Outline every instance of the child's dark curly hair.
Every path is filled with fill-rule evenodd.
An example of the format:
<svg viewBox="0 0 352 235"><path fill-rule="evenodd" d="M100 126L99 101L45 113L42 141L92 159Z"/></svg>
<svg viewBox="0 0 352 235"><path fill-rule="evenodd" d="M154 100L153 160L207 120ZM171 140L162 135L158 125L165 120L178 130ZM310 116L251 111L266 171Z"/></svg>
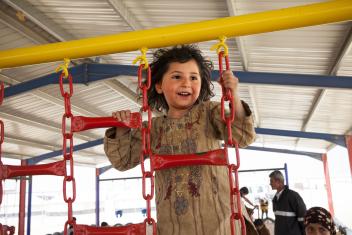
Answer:
<svg viewBox="0 0 352 235"><path fill-rule="evenodd" d="M191 60L195 60L198 65L200 73L201 79L201 87L200 94L195 104L197 104L200 102L209 100L210 98L214 96L213 89L213 85L211 82L211 70L213 69L213 65L211 61L207 60L203 57L201 52L196 46L192 45L181 45L166 49L160 49L153 53L153 61L150 65L151 69L152 80L150 89L148 91L148 103L152 109L160 111L164 110L168 111L168 105L163 94L158 94L155 88L155 84L157 84L162 81L163 76L169 68L169 64L173 62L178 62L183 63L187 62Z"/></svg>

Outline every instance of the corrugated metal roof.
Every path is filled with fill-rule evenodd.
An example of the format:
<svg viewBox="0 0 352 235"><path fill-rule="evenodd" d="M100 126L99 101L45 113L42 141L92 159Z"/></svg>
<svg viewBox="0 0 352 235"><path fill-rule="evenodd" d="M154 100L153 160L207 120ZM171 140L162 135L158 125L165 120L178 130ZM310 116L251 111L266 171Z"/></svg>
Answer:
<svg viewBox="0 0 352 235"><path fill-rule="evenodd" d="M73 1L69 0L32 0L14 1L6 0L0 3L0 50L30 46L47 43L85 38L184 23L194 22L276 9L313 3L321 1L286 1L274 2L270 1L216 0L188 1L150 0L108 1L88 0ZM352 76L351 22L338 23L232 38L228 40L231 70L238 71L302 74ZM250 84L240 84L239 94L250 106L254 113L257 127L273 129L326 133L343 135L352 132L352 91L348 89L322 89L318 87L297 87ZM62 143L61 136L61 119L64 108L58 85L52 85L8 98L0 108L0 118L5 121L5 142L2 148L6 156L24 158L37 156L60 148ZM119 76L106 81L74 86L74 95L71 100L74 114L88 116L108 116L115 110L125 109L140 110L136 97L136 78L128 76ZM255 145L269 147L274 146L288 149L326 151L332 146L330 142L319 140L266 135L258 135ZM31 80L52 73L61 62L56 62L1 70L0 77L8 86ZM75 153L78 162L93 165L107 162L101 145ZM102 56L98 58L87 58L89 62L131 65L134 58L139 55L137 51ZM75 138L75 145L103 137L104 129L81 132ZM213 61L216 69L218 65L216 53L210 50L215 41L199 43L200 50ZM25 14L25 21L20 21L16 15L19 9ZM220 99L221 89L215 84L216 101ZM80 64L84 60L74 60L74 64ZM153 50L149 50L149 59Z"/></svg>

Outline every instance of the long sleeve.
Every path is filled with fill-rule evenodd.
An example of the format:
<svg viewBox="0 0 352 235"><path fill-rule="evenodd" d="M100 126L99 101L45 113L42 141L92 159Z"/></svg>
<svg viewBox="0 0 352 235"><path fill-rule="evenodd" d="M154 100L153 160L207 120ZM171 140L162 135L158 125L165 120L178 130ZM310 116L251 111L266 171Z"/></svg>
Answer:
<svg viewBox="0 0 352 235"><path fill-rule="evenodd" d="M237 141L240 147L245 147L251 144L255 139L255 134L253 121L253 117L249 107L246 103L242 101L242 104L245 110L247 116L242 119L239 119L236 117L231 126L232 130L232 134L233 138ZM213 126L214 132L216 136L219 140L227 140L227 131L226 126L221 117L221 104L217 102L209 102L210 113L210 117L209 117L211 125Z"/></svg>
<svg viewBox="0 0 352 235"><path fill-rule="evenodd" d="M141 135L140 130L134 129L129 131L126 129L121 129L111 128L106 131L104 139L104 151L112 165L118 170L123 171L130 169L134 167L140 163L141 139Z"/></svg>
<svg viewBox="0 0 352 235"><path fill-rule="evenodd" d="M295 206L296 213L299 226L301 230L302 234L305 234L304 229L304 217L306 213L306 206L301 196L297 193L296 194L296 198L294 202L293 202Z"/></svg>

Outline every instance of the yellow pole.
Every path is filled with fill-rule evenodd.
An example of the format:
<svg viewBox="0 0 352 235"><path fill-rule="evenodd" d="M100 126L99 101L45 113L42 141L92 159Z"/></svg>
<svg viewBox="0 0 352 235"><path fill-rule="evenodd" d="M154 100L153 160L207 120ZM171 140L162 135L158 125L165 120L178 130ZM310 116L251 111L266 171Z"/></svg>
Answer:
<svg viewBox="0 0 352 235"><path fill-rule="evenodd" d="M6 68L39 63L61 60L65 58L75 59L107 54L131 51L137 50L143 47L152 48L156 48L180 44L186 44L217 39L220 36L233 37L274 31L309 26L344 21L352 20L352 0L336 0L302 6L269 11L238 16L222 18L218 19L170 26L124 33L70 41L48 44L25 48L19 48L0 52L0 68Z"/></svg>

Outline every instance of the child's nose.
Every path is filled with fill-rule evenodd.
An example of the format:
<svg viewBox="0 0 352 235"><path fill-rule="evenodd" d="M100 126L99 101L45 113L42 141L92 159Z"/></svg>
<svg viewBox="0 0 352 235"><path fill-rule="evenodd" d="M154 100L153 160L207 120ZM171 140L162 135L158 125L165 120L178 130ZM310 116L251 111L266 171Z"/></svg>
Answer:
<svg viewBox="0 0 352 235"><path fill-rule="evenodd" d="M183 86L188 87L190 86L191 82L192 81L188 78L184 78L186 79L183 79L182 84Z"/></svg>

